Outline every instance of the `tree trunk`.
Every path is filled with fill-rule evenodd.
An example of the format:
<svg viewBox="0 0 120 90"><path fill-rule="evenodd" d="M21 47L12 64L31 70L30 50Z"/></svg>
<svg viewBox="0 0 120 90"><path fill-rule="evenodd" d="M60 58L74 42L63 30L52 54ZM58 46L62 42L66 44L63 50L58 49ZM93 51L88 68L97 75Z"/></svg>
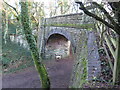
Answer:
<svg viewBox="0 0 120 90"><path fill-rule="evenodd" d="M9 42L8 29L8 13L5 12L7 11L3 11L3 16L2 17L4 21L2 22L4 22L3 25L2 30L3 28L3 38L5 45L7 42L8 41ZM5 8L6 8L6 7L5 6Z"/></svg>
<svg viewBox="0 0 120 90"><path fill-rule="evenodd" d="M6 14L5 16L5 12L6 11L2 10L2 37L4 36L5 23L5 18ZM4 38L2 38L2 39L3 39Z"/></svg>
<svg viewBox="0 0 120 90"><path fill-rule="evenodd" d="M120 34L118 37L117 45L116 58L114 66L113 79L113 84L115 84L120 85Z"/></svg>
<svg viewBox="0 0 120 90"><path fill-rule="evenodd" d="M25 34L25 36L29 45L32 57L34 61L35 66L39 74L42 86L42 88L50 88L50 83L49 79L48 74L44 65L42 62L42 58L39 56L39 52L38 51L36 42L34 36L33 36L31 31L29 18L28 11L28 5L27 0L23 1L25 2L21 2L21 21L23 28L23 30Z"/></svg>
<svg viewBox="0 0 120 90"><path fill-rule="evenodd" d="M120 35L118 35L118 37L117 41L118 39L117 44L117 48L115 49L117 49L116 53L116 57L115 68L116 69L114 74L113 75L113 83L119 85L120 85ZM117 16L119 25L120 25L120 8L118 4L119 9L118 7L118 12L116 16ZM116 28L119 30L120 30L120 28Z"/></svg>

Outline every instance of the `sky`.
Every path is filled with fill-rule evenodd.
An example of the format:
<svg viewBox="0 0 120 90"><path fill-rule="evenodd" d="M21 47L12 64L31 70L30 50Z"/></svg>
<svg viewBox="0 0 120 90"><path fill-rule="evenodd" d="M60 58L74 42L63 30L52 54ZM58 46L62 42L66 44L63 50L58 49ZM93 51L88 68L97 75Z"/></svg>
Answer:
<svg viewBox="0 0 120 90"><path fill-rule="evenodd" d="M44 3L46 7L48 7L50 2L54 0L30 0L32 3L32 1L37 2L43 2ZM19 1L25 1L23 0L3 0L10 3L9 4L13 6L14 7L16 7L15 2L19 3ZM46 10L47 12L49 11L47 10ZM0 4L2 3L1 1ZM0 6L2 6L1 4Z"/></svg>
<svg viewBox="0 0 120 90"><path fill-rule="evenodd" d="M45 6L45 14L46 14L46 17L49 17L50 16L50 8L49 7L52 6L52 8L55 8L54 6L55 6L55 1L58 1L58 0L30 0L31 2L34 1L34 2L43 2ZM17 2L18 3L19 1L21 1L21 0L5 0L6 2L9 2L10 5L12 5L13 7L16 7L15 2ZM74 2L74 0L68 0L69 2ZM22 0L23 2L24 0Z"/></svg>
<svg viewBox="0 0 120 90"><path fill-rule="evenodd" d="M46 17L49 17L50 13L50 8L49 10L50 4L54 9L55 7L54 8L55 4L55 1L58 1L56 0L31 0L29 1L39 2L43 2L45 6L45 12L46 10L45 14L46 12ZM21 0L6 0L4 1L9 2L9 4L15 7L16 7L15 4L15 2L19 2ZM69 2L82 1L92 1L90 0L68 0ZM104 0L92 0L94 1L101 2L102 1L106 1ZM1 4L1 0L0 1L0 6L2 6ZM118 0L114 0L112 1L116 1ZM24 1L25 0L23 0L23 1ZM1 7L0 8L1 10Z"/></svg>

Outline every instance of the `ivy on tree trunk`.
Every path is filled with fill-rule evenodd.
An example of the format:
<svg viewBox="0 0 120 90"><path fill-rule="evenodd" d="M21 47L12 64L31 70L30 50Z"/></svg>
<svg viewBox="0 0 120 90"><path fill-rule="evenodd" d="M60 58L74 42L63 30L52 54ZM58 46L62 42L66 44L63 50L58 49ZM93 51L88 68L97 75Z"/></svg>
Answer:
<svg viewBox="0 0 120 90"><path fill-rule="evenodd" d="M35 66L39 74L42 86L42 88L50 88L50 82L47 71L43 63L42 64L42 59L39 55L39 54L36 42L34 36L32 35L32 31L31 30L29 18L28 9L28 4L27 0L23 1L25 2L21 2L21 21L23 28L24 33L30 48L31 54L34 61Z"/></svg>

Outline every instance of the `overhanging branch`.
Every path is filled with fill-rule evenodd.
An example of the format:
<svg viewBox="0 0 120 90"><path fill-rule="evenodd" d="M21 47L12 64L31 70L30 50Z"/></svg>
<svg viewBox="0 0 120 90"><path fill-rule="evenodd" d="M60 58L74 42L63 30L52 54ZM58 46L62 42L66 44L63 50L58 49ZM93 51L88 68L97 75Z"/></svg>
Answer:
<svg viewBox="0 0 120 90"><path fill-rule="evenodd" d="M80 4L80 9L84 11L84 13L90 16L91 17L92 17L97 20L101 22L107 26L112 29L117 33L120 35L120 33L118 29L115 29L114 25L109 24L109 23L96 15L88 11L84 6L82 2L75 2L79 4Z"/></svg>
<svg viewBox="0 0 120 90"><path fill-rule="evenodd" d="M110 21L113 25L119 26L119 24L114 21L114 20L109 14L102 6L95 2L92 2L92 4L99 8L106 16Z"/></svg>
<svg viewBox="0 0 120 90"><path fill-rule="evenodd" d="M12 8L17 14L18 16L19 14L16 9L16 8L12 6L3 0L5 4L6 4Z"/></svg>

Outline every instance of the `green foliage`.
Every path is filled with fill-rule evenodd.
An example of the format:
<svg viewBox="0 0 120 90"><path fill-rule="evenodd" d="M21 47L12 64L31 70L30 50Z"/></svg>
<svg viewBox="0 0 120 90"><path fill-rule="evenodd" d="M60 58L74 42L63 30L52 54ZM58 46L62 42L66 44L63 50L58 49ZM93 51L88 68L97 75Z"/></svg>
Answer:
<svg viewBox="0 0 120 90"><path fill-rule="evenodd" d="M82 29L80 28L85 29L92 30L90 29L94 27L94 24L47 24L44 26L54 26L63 27L67 27L78 28Z"/></svg>
<svg viewBox="0 0 120 90"><path fill-rule="evenodd" d="M33 65L33 63L30 52L26 49L25 49L22 47L12 42L7 42L5 45L4 41L2 45L5 47L2 47L2 61L3 69L8 69L8 71L4 73L8 73L15 72L17 70L19 70L27 67ZM26 62L24 63L17 68L11 66L14 65L16 64L17 66L18 61L19 63L21 61L22 62ZM11 67L13 68L10 68Z"/></svg>
<svg viewBox="0 0 120 90"><path fill-rule="evenodd" d="M78 50L77 48L77 52L76 55L77 53L75 60L75 64L73 68L74 72L73 70L74 75L73 73L72 77L72 83L71 88L83 88L83 86L86 82L87 84L87 74L88 76L87 67L87 53L88 55L87 46L87 38L85 37L85 33L84 30L80 36L85 38L81 38L78 43L80 44L78 44L79 46Z"/></svg>
<svg viewBox="0 0 120 90"><path fill-rule="evenodd" d="M83 87L81 86L87 82L86 77L87 79L87 65L86 58L82 58L82 63L81 61L83 68L83 72L81 76L81 80L80 87Z"/></svg>
<svg viewBox="0 0 120 90"><path fill-rule="evenodd" d="M4 73L12 73L18 71L19 71L26 68L34 65L33 61L31 59L31 61L25 64L20 65L18 68L13 68L6 72Z"/></svg>
<svg viewBox="0 0 120 90"><path fill-rule="evenodd" d="M50 83L48 75L45 67L43 63L42 64L42 59L40 55L39 57L39 53L35 39L35 38L32 34L31 29L29 17L30 19L30 17L28 13L28 2L27 1L25 2L21 2L21 22L23 27L23 31L25 34L26 39L30 47L31 54L33 59L34 63L35 66L37 71L38 71L40 77L41 83L42 88L50 88Z"/></svg>
<svg viewBox="0 0 120 90"><path fill-rule="evenodd" d="M16 34L16 31L17 25L16 25L12 23L10 24L8 24L8 34Z"/></svg>

